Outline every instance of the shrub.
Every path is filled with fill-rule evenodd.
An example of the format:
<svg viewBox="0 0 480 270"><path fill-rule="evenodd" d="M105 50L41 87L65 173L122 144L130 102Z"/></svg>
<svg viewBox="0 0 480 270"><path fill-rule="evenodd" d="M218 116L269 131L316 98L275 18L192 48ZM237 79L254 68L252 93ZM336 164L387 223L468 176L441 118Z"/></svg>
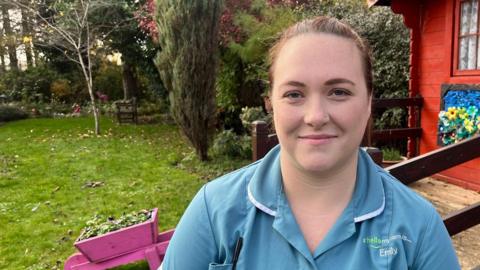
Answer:
<svg viewBox="0 0 480 270"><path fill-rule="evenodd" d="M158 99L152 102L146 101L139 102L137 110L138 115L152 115L157 114L168 113L169 111L169 106L165 99Z"/></svg>
<svg viewBox="0 0 480 270"><path fill-rule="evenodd" d="M241 35L246 37L241 39L233 38L229 44L222 44L221 57L221 63L216 82L216 103L222 113L219 116L224 128L232 128L241 133L241 126L239 130L236 122L241 112L240 108L245 107L254 107L261 106L263 102L262 95L267 91L267 85L264 83L268 77L267 72L268 65L266 61L267 51L280 30L298 20L299 14L290 8L286 7L272 7L265 4L265 1L252 1L250 8L237 9L237 11L233 18L236 27L241 30Z"/></svg>
<svg viewBox="0 0 480 270"><path fill-rule="evenodd" d="M251 140L250 136L245 135L241 136L237 135L231 130L224 130L217 135L211 148L212 154L217 157L222 157L237 158L250 159L252 154L251 144Z"/></svg>
<svg viewBox="0 0 480 270"><path fill-rule="evenodd" d="M53 71L47 67L40 64L39 66L30 68L24 71L11 70L2 75L0 82L0 91L6 94L11 100L27 102L41 102L48 101L51 96L50 90L51 82L55 80L58 75Z"/></svg>
<svg viewBox="0 0 480 270"><path fill-rule="evenodd" d="M28 118L28 113L21 109L13 106L10 106L0 105L0 122L4 122L18 120L24 119Z"/></svg>
<svg viewBox="0 0 480 270"><path fill-rule="evenodd" d="M73 109L72 105L62 102L54 102L56 101L48 103L28 103L22 104L21 108L28 112L32 112L34 115L42 117L57 117L66 116L72 113Z"/></svg>
<svg viewBox="0 0 480 270"><path fill-rule="evenodd" d="M50 91L53 97L58 100L65 101L73 94L72 91L70 84L71 84L69 80L65 79L57 79L52 83L50 87Z"/></svg>
<svg viewBox="0 0 480 270"><path fill-rule="evenodd" d="M402 108L389 108L382 113L375 117L374 128L377 129L383 129L400 128L406 126L407 114L406 110Z"/></svg>
<svg viewBox="0 0 480 270"><path fill-rule="evenodd" d="M253 122L258 120L263 121L265 121L268 125L270 124L272 120L271 115L268 115L264 112L262 107L243 107L240 116L240 118L245 129L251 132L251 126Z"/></svg>
<svg viewBox="0 0 480 270"><path fill-rule="evenodd" d="M123 98L123 93L122 72L121 67L106 63L103 63L97 72L93 83L96 91L98 91L108 96L112 100L120 99Z"/></svg>

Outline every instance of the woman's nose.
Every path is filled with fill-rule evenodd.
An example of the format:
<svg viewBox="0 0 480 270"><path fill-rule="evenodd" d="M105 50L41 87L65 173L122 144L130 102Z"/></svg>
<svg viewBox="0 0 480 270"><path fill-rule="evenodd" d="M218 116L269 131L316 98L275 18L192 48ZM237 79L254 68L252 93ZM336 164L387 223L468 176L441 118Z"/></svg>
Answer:
<svg viewBox="0 0 480 270"><path fill-rule="evenodd" d="M321 127L330 121L329 113L328 112L328 105L323 102L319 99L315 99L317 100L312 100L308 101L305 105L305 109L304 120L306 124L315 128L317 128Z"/></svg>

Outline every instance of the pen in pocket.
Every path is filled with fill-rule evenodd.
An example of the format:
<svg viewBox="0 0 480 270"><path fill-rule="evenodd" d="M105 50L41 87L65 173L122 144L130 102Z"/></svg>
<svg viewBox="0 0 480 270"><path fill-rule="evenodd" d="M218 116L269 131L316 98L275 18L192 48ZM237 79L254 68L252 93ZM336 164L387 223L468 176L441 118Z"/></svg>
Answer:
<svg viewBox="0 0 480 270"><path fill-rule="evenodd" d="M243 243L243 238L241 237L240 236L237 240L235 247L235 248L232 261L232 270L235 270L238 259Z"/></svg>

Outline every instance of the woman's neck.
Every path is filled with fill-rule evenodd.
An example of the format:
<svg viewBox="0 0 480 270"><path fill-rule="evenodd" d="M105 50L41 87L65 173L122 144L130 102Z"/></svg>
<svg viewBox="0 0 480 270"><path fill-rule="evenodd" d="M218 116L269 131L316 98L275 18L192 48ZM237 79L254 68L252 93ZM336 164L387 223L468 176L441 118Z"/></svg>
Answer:
<svg viewBox="0 0 480 270"><path fill-rule="evenodd" d="M303 171L293 165L285 159L281 159L281 163L283 183L286 196L293 210L298 213L300 208L303 215L319 216L331 214L333 212L342 212L350 200L355 186L358 157L354 156L349 162L345 162L347 165L334 171L336 172L321 175Z"/></svg>

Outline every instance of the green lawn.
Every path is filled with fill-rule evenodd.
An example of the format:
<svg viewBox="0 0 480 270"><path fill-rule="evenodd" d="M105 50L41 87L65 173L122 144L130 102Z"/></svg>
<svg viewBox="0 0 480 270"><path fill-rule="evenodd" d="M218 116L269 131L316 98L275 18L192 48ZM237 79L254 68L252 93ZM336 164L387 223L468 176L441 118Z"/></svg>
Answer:
<svg viewBox="0 0 480 270"><path fill-rule="evenodd" d="M31 119L0 125L0 269L63 269L63 263L75 250L72 244L87 220L97 213L116 216L141 209L158 207L160 230L174 227L189 202L198 189L209 179L247 163L248 161L215 160L205 164L198 163L192 150L184 141L177 128L169 125L119 125L104 117L101 122L102 136L93 135L93 120L89 118L70 118L66 119ZM149 269L144 263L125 267L121 269ZM102 182L98 187L89 187L92 182Z"/></svg>

